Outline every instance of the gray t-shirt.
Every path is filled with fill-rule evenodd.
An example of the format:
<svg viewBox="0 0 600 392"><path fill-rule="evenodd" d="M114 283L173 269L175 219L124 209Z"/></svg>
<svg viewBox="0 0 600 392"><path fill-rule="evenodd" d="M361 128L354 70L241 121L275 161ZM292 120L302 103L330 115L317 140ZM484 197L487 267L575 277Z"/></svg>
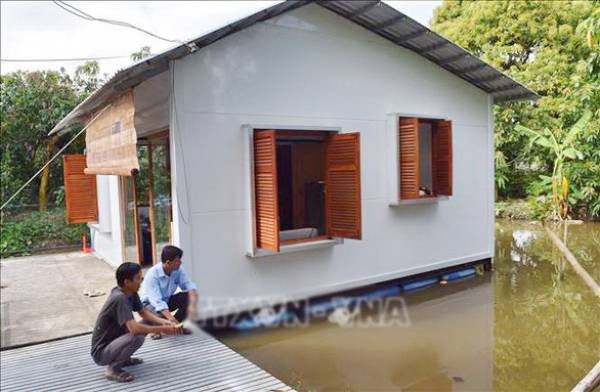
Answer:
<svg viewBox="0 0 600 392"><path fill-rule="evenodd" d="M109 344L120 336L124 334L128 333L126 322L133 319L133 311L140 311L143 307L137 292L127 297L120 287L114 287L111 292L100 312L97 319L93 332L91 350L92 356L95 360L100 352Z"/></svg>

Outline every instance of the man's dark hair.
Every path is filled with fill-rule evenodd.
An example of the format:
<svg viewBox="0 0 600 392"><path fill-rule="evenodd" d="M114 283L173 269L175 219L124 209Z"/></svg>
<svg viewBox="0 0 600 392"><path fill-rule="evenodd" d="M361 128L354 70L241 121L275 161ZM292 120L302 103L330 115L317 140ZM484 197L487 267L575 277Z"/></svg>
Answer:
<svg viewBox="0 0 600 392"><path fill-rule="evenodd" d="M130 262L125 262L120 265L117 269L116 274L116 278L118 286L122 287L126 279L132 281L136 274L142 270L139 264Z"/></svg>
<svg viewBox="0 0 600 392"><path fill-rule="evenodd" d="M180 259L183 255L183 251L179 248L175 246L168 245L163 248L161 255L161 261L164 263L168 261L171 261L178 257Z"/></svg>

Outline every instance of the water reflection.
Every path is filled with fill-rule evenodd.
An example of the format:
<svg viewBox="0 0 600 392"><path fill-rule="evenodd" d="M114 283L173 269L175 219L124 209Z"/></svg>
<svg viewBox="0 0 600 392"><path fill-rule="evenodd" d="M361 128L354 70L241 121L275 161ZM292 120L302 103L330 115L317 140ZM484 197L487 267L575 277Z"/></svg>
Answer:
<svg viewBox="0 0 600 392"><path fill-rule="evenodd" d="M570 390L594 365L600 357L600 329L597 324L600 319L600 303L590 290L573 271L545 234L542 226L510 223L498 223L496 235L495 289L494 362L494 389L500 391L519 391ZM577 226L569 226L565 232L561 227L561 236L576 255L587 254L588 260L584 266L592 276L598 276L600 248L594 245L593 239L600 233L600 224L586 224ZM523 256L516 260L513 255ZM532 235L522 235L528 231Z"/></svg>
<svg viewBox="0 0 600 392"><path fill-rule="evenodd" d="M569 389L592 368L600 356L599 302L552 247L541 226L500 222L497 226L495 272L404 296L410 318L410 325L372 328L342 327L335 323L314 320L308 328L286 328L268 329L220 336L228 345L288 384L300 390L391 390L414 391L549 391ZM600 225L586 224L568 230L569 245L591 275L597 278L600 274ZM366 318L372 316L366 312L358 316Z"/></svg>

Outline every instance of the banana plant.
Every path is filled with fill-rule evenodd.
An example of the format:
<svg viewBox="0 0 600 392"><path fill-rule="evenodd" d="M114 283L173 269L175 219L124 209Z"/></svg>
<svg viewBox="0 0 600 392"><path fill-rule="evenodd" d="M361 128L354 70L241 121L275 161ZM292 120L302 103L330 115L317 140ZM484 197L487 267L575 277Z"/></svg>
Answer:
<svg viewBox="0 0 600 392"><path fill-rule="evenodd" d="M569 194L569 181L564 169L564 165L567 160L583 159L583 154L576 147L577 138L583 131L592 117L591 111L586 111L578 121L566 132L552 132L550 129L546 128L541 131L531 129L519 124L514 129L527 135L530 140L530 146L536 144L548 150L553 155L552 190L552 198L555 215L562 220L568 218L569 208L568 198Z"/></svg>

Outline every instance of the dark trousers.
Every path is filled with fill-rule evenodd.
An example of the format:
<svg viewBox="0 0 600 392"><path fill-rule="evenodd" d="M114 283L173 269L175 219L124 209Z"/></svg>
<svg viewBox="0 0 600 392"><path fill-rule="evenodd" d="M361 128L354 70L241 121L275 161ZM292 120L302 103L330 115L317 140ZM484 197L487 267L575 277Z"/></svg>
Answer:
<svg viewBox="0 0 600 392"><path fill-rule="evenodd" d="M123 362L128 360L143 344L146 335L143 334L139 335L134 335L130 333L126 333L114 340L105 347L96 355L94 359L97 364L103 366L109 365L114 368L118 368Z"/></svg>
<svg viewBox="0 0 600 392"><path fill-rule="evenodd" d="M177 309L178 310L174 317L180 322L186 319L187 315L187 311L189 302L189 297L188 292L180 292L170 297L168 301L168 309L172 312ZM156 314L160 317L165 318L161 313L157 312L153 306L148 304L144 307Z"/></svg>
<svg viewBox="0 0 600 392"><path fill-rule="evenodd" d="M187 311L189 302L189 296L188 292L179 292L169 298L168 304L170 312L176 310L174 309L179 309L174 317L180 322L186 319L187 315Z"/></svg>

